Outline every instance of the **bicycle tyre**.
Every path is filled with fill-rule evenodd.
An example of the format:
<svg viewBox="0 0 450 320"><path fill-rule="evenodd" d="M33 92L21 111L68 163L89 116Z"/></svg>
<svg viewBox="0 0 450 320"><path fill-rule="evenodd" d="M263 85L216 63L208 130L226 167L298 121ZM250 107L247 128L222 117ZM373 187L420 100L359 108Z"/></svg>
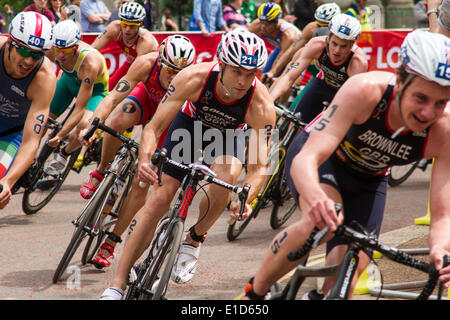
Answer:
<svg viewBox="0 0 450 320"><path fill-rule="evenodd" d="M227 239L230 241L234 241L245 229L252 219L256 218L257 215L265 203L269 201L265 197L263 198L257 199L257 201L253 207L251 214L243 221L241 223L236 220L233 219L229 224L227 230Z"/></svg>
<svg viewBox="0 0 450 320"><path fill-rule="evenodd" d="M101 198L101 194L97 192L91 199L83 209L80 215L81 219L78 225L75 230L73 235L56 269L52 281L56 284L68 266L74 255L81 243L87 235L88 231L87 232L86 227L93 220L93 216L98 212L97 207L99 202L97 198Z"/></svg>
<svg viewBox="0 0 450 320"><path fill-rule="evenodd" d="M413 163L402 166L395 166L391 168L390 173L388 177L388 183L391 187L398 186L409 178L416 168L420 160L414 162ZM399 174L397 176L397 170L401 170ZM394 175L392 174L394 169L395 171Z"/></svg>
<svg viewBox="0 0 450 320"><path fill-rule="evenodd" d="M98 216L103 214L104 209L112 191L113 183L113 176L110 174L104 178L104 183L100 185L93 197L96 204L94 205L96 209L95 214L91 215L90 225L93 226L98 219L97 228L102 225L104 219L111 216ZM97 250L100 246L106 234L101 228L96 236L92 235L88 235L88 239L84 248L81 259L81 263L84 265L91 261ZM92 246L95 239L97 239L94 246Z"/></svg>
<svg viewBox="0 0 450 320"><path fill-rule="evenodd" d="M154 289L153 295L150 298L147 294L143 294L138 297L139 300L143 299L145 300L149 298L152 300L161 300L165 295L172 270L176 258L181 244L184 227L183 221L176 221L173 225L163 244L162 244L152 261L149 268L146 273L146 278L143 283L143 287L149 290ZM159 281L155 288L152 287L157 280L159 275Z"/></svg>
<svg viewBox="0 0 450 320"><path fill-rule="evenodd" d="M128 287L123 300L134 300L138 297L136 296L137 292L137 284L142 282L142 278L144 277L146 269L148 268L149 264L153 259L154 255L159 248L160 241L161 237L167 229L170 221L169 217L167 216L161 219L156 228L154 236L150 245L148 249L148 253L146 257L143 262L137 265L133 266L134 270L130 271L129 279L128 283Z"/></svg>
<svg viewBox="0 0 450 320"><path fill-rule="evenodd" d="M270 220L270 225L273 230L277 229L281 227L292 215L295 211L296 207L295 200L293 205L289 206L288 210L283 213L285 214L279 215L279 209L283 206L285 202L291 198L291 194L289 189L286 183L284 173L284 161L277 174L282 176L277 177L278 181L276 187L271 189L271 199L273 203L273 207L271 211Z"/></svg>
<svg viewBox="0 0 450 320"><path fill-rule="evenodd" d="M63 171L59 177L54 179L54 185L48 190L44 191L49 193L41 200L33 205L32 195L36 195L36 192L41 192L37 186L37 185L44 176L43 166L45 165L45 162L52 153L48 153L47 147L49 146L45 145L41 153L45 159L42 159L42 167L36 169L39 176L35 179L36 183L32 186L27 187L24 192L22 200L22 210L28 215L34 214L41 210L45 206L46 206L59 190L67 177L79 154L82 149L79 149L70 155L67 161L66 166ZM52 180L47 180L46 182L51 184ZM47 151L47 155L43 154Z"/></svg>
<svg viewBox="0 0 450 320"><path fill-rule="evenodd" d="M275 230L281 227L292 215L295 211L297 207L297 205L294 201L288 208L283 215L279 216L278 214L280 206L280 205L275 202L271 212L270 222L271 228Z"/></svg>

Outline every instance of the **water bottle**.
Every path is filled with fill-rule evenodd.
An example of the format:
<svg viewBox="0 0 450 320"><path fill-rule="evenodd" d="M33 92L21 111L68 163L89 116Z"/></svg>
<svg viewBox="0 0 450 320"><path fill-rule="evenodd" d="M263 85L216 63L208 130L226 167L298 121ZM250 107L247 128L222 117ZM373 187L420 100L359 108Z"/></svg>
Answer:
<svg viewBox="0 0 450 320"><path fill-rule="evenodd" d="M120 192L125 184L125 180L121 177L118 177L115 181L112 192L111 192L109 197L105 205L104 212L104 214L109 214L111 211L120 193Z"/></svg>

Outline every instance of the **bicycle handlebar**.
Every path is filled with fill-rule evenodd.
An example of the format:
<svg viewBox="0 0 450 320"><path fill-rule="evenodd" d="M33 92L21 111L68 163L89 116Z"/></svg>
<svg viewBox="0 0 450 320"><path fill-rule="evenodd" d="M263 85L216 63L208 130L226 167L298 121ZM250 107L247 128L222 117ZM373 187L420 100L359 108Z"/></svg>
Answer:
<svg viewBox="0 0 450 320"><path fill-rule="evenodd" d="M287 118L288 119L292 122L299 126L303 127L307 126L308 123L307 123L303 121L300 113L299 112L294 114L293 112L282 105L276 102L275 101L274 105L276 113L278 116Z"/></svg>
<svg viewBox="0 0 450 320"><path fill-rule="evenodd" d="M345 225L339 225L334 233L338 236L345 238L362 247L378 251L390 259L406 266L412 267L428 274L429 278L423 289L417 298L417 300L426 300L432 293L438 281L439 274L432 263L428 263L415 258L403 251L394 247L389 246L379 242L377 238L373 235L365 234L357 231ZM329 230L328 225L320 231L316 226L306 241L298 250L290 252L288 255L288 261L295 261L307 255L309 251L317 246ZM450 257L446 254L443 258L444 262L443 267L450 265ZM439 296L441 295L442 287L440 284L439 289ZM340 204L336 204L336 212L341 209L337 206Z"/></svg>
<svg viewBox="0 0 450 320"><path fill-rule="evenodd" d="M243 212L245 208L245 204L247 200L249 191L251 186L247 183L242 187L235 186L230 184L215 177L215 173L207 167L198 163L194 163L189 165L185 165L175 161L167 157L167 150L163 147L160 152L153 154L151 161L154 166L158 169L158 182L161 186L162 166L166 163L183 171L189 174L193 175L197 172L199 172L203 175L202 180L221 186L238 194L241 203L239 216L238 220L242 219Z"/></svg>

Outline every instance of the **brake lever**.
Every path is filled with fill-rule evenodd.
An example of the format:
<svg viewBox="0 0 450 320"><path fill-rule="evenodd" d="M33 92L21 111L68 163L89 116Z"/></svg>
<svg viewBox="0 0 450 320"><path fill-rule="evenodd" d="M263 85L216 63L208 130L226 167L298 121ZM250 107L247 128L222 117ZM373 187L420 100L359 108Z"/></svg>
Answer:
<svg viewBox="0 0 450 320"><path fill-rule="evenodd" d="M241 203L240 206L240 212L238 217L238 221L241 221L245 207L246 202L248 198L248 194L251 186L250 184L246 183L239 194L239 199Z"/></svg>
<svg viewBox="0 0 450 320"><path fill-rule="evenodd" d="M152 155L151 162L149 165L152 170L154 171L158 170L158 185L162 187L162 167L165 161L167 152L164 148L160 152L156 152ZM139 188L143 188L147 187L147 183L140 181L139 184Z"/></svg>
<svg viewBox="0 0 450 320"><path fill-rule="evenodd" d="M82 141L88 141L92 136L97 129L100 121L101 120L97 117L95 117L92 122L90 127L88 131L82 139Z"/></svg>

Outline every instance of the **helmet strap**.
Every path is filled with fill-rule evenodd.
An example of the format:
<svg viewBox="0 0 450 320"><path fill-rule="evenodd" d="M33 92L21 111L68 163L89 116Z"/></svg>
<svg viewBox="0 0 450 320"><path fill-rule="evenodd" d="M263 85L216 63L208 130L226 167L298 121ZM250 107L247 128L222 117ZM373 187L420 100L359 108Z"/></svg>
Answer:
<svg viewBox="0 0 450 320"><path fill-rule="evenodd" d="M395 96L396 102L397 102L398 112L402 121L405 122L405 120L402 113L401 104L403 94L406 88L408 87L415 76L414 74L409 74L406 78L400 90L400 92L397 92ZM407 129L406 125L398 129L391 137L393 139L397 136L403 131Z"/></svg>
<svg viewBox="0 0 450 320"><path fill-rule="evenodd" d="M225 95L227 96L231 96L231 93L230 92L226 87L223 81L223 75L225 68L226 64L223 63L221 69L220 73L220 77L219 79L221 84L225 91Z"/></svg>

